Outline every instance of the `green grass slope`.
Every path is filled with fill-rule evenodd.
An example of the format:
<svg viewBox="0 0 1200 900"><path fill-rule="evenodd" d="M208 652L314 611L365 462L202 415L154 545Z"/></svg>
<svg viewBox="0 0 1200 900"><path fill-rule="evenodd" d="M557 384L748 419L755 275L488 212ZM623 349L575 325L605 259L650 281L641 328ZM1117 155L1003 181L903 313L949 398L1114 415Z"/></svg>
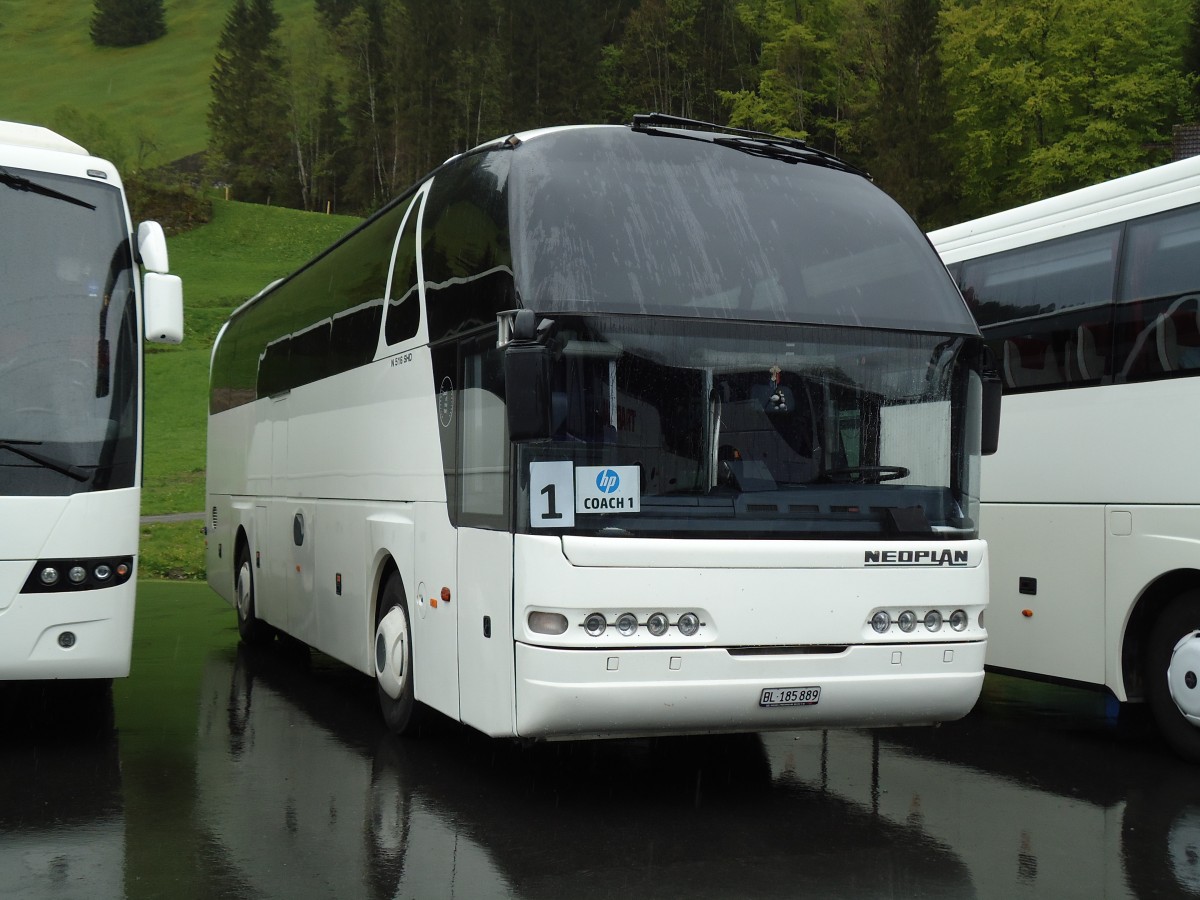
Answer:
<svg viewBox="0 0 1200 900"><path fill-rule="evenodd" d="M146 395L143 515L201 511L204 505L208 367L213 341L227 314L271 281L291 272L357 224L359 219L217 200L211 223L169 239L171 269L184 280L185 340L179 347L146 346ZM145 577L196 577L203 573L202 544L197 523L145 525L142 532L141 576Z"/></svg>
<svg viewBox="0 0 1200 900"><path fill-rule="evenodd" d="M156 148L148 162L159 165L205 149L207 138L206 116L210 98L209 82L217 41L231 3L226 0L166 0L167 35L152 43L136 48L97 48L91 43L89 31L93 0L56 0L46 3L23 0L0 0L0 81L5 85L0 97L0 119L53 126L56 109L65 105L100 116L110 129L127 136L131 154L138 134L146 135ZM284 19L286 28L313 15L311 0L275 0L275 8Z"/></svg>

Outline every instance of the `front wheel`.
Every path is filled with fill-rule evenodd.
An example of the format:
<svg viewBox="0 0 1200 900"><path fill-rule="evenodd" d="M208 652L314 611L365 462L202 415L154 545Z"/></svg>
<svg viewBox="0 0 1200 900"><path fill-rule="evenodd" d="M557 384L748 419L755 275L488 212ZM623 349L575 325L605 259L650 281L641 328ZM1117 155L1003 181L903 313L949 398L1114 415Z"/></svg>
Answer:
<svg viewBox="0 0 1200 900"><path fill-rule="evenodd" d="M1192 762L1200 762L1200 591L1193 591L1173 599L1157 618L1150 632L1145 678L1147 698L1159 729L1167 741L1180 756Z"/></svg>
<svg viewBox="0 0 1200 900"><path fill-rule="evenodd" d="M415 701L413 681L413 655L410 622L402 583L398 574L392 573L388 577L381 595L377 616L373 652L378 695L383 716L390 730L398 734L413 734L419 725L420 704Z"/></svg>

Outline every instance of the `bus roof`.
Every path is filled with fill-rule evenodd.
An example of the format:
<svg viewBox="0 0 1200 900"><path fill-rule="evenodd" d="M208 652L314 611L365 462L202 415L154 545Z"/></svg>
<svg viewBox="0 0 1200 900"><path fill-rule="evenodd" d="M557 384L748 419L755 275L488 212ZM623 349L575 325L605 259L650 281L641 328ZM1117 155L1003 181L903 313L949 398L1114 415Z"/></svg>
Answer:
<svg viewBox="0 0 1200 900"><path fill-rule="evenodd" d="M44 127L13 122L0 121L0 144L5 144L30 148L69 153L86 156L90 155L84 147Z"/></svg>
<svg viewBox="0 0 1200 900"><path fill-rule="evenodd" d="M929 237L945 262L950 263L1026 246L1174 208L1188 202L1200 184L1200 157L1193 157L1143 171L929 233Z"/></svg>

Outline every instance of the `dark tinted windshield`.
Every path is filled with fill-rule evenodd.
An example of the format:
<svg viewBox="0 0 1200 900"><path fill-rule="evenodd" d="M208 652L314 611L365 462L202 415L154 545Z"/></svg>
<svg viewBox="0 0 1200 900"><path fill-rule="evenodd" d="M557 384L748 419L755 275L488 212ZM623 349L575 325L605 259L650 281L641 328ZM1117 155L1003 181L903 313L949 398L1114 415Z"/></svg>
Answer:
<svg viewBox="0 0 1200 900"><path fill-rule="evenodd" d="M118 189L86 180L4 167L11 180L25 178L37 188L19 190L0 183L0 362L0 495L64 495L84 491L133 486L136 472L137 321L124 209Z"/></svg>
<svg viewBox="0 0 1200 900"><path fill-rule="evenodd" d="M518 446L518 528L573 530L578 533L654 535L693 534L811 538L862 536L973 538L976 528L979 402L978 339L858 328L772 325L634 317L565 317L559 321L559 354L553 368L551 441Z"/></svg>
<svg viewBox="0 0 1200 900"><path fill-rule="evenodd" d="M613 127L570 130L534 137L514 151L509 183L514 271L523 305L543 311L632 313L850 325L974 334L977 330L962 300L925 237L902 209L862 176L818 166L768 158L706 141Z"/></svg>

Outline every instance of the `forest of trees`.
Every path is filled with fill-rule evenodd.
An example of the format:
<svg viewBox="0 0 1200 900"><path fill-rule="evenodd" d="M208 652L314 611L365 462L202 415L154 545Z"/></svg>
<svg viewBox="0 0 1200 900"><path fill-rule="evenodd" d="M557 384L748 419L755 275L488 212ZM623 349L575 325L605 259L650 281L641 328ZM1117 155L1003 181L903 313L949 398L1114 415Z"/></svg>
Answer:
<svg viewBox="0 0 1200 900"><path fill-rule="evenodd" d="M209 163L239 198L344 212L370 212L449 156L490 138L533 127L582 122L628 122L635 112L656 111L803 138L868 170L928 229L1147 167L1169 158L1172 125L1194 120L1200 107L1200 0L731 0L315 0L311 19L284 31L271 0L232 0L212 73Z"/></svg>

